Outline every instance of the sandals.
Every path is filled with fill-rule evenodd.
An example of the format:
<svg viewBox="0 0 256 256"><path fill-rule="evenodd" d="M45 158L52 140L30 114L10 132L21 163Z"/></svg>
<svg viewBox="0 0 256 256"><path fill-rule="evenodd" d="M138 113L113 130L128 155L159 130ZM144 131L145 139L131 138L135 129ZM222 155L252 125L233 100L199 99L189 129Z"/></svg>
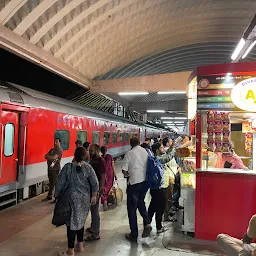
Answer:
<svg viewBox="0 0 256 256"><path fill-rule="evenodd" d="M60 252L59 255L60 256L71 256L67 254L66 251L62 251L64 252Z"/></svg>
<svg viewBox="0 0 256 256"><path fill-rule="evenodd" d="M74 249L76 252L82 252L85 251L85 248L83 247L83 245L81 246L77 245L80 244L79 242L76 245ZM83 244L81 243L81 244Z"/></svg>
<svg viewBox="0 0 256 256"><path fill-rule="evenodd" d="M92 228L87 228L86 231L87 232L91 234L95 233L90 229Z"/></svg>
<svg viewBox="0 0 256 256"><path fill-rule="evenodd" d="M90 242L100 240L100 237L97 237L93 234L90 235L83 240L86 242Z"/></svg>

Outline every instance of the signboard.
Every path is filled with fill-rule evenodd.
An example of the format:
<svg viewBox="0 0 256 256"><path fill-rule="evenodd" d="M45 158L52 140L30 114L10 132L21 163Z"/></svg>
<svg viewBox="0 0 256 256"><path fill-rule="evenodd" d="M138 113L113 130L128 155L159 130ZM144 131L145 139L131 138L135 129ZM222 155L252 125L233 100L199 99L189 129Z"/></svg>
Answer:
<svg viewBox="0 0 256 256"><path fill-rule="evenodd" d="M238 83L233 89L231 95L232 102L239 108L243 110L252 112L256 112L256 78L250 78L248 79L247 79Z"/></svg>
<svg viewBox="0 0 256 256"><path fill-rule="evenodd" d="M231 97L229 96L222 96L218 97L202 97L198 98L198 102L229 102L231 101Z"/></svg>
<svg viewBox="0 0 256 256"><path fill-rule="evenodd" d="M238 109L245 111L256 112L256 77L245 75L236 75L234 76L228 75L224 76L215 76L197 77L198 86L197 87L197 109L205 110L209 109L216 110L225 110L229 111L240 110Z"/></svg>

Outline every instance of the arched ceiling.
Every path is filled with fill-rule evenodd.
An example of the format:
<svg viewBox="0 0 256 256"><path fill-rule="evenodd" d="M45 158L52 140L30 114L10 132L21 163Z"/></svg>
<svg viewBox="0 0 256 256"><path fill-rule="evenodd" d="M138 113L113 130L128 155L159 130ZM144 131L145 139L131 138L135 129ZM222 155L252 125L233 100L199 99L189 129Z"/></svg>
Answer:
<svg viewBox="0 0 256 256"><path fill-rule="evenodd" d="M53 55L57 58L90 78L110 78L173 72L178 71L192 70L197 65L216 63L222 63L228 60L235 46L255 14L256 6L256 0L110 0L0 0L0 23L27 40ZM253 52L247 57L253 61L255 56Z"/></svg>

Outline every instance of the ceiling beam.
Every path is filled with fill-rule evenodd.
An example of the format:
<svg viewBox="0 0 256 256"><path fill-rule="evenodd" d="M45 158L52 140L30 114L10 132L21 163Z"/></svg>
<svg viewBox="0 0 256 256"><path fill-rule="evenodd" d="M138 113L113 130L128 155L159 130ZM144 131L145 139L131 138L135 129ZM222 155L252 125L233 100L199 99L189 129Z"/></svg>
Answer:
<svg viewBox="0 0 256 256"><path fill-rule="evenodd" d="M166 91L170 91L174 90L181 91L186 90L188 79L192 71L185 72L181 72L165 74L158 75L144 76L135 77L129 78L116 79L106 80L96 80L90 90L95 93L107 93L130 92L137 92L144 91L149 92Z"/></svg>
<svg viewBox="0 0 256 256"><path fill-rule="evenodd" d="M51 54L47 52L27 41L27 40L16 34L2 25L0 25L0 47L19 56L28 60L50 71L86 88L89 88L92 84L92 80L70 66L61 61L56 58Z"/></svg>

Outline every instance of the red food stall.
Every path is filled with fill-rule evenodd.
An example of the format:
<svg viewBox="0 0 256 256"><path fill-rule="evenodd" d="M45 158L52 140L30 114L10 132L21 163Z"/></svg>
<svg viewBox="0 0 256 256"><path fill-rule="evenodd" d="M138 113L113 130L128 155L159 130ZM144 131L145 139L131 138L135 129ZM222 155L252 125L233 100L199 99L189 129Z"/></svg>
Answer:
<svg viewBox="0 0 256 256"><path fill-rule="evenodd" d="M189 81L197 81L197 103L196 126L196 168L195 209L195 237L199 239L208 240L215 240L218 234L225 233L238 238L241 238L246 230L249 221L252 215L256 213L256 205L255 201L256 195L256 135L253 125L256 119L256 63L231 63L225 64L198 67L192 74ZM244 127L248 127L246 131Z"/></svg>

